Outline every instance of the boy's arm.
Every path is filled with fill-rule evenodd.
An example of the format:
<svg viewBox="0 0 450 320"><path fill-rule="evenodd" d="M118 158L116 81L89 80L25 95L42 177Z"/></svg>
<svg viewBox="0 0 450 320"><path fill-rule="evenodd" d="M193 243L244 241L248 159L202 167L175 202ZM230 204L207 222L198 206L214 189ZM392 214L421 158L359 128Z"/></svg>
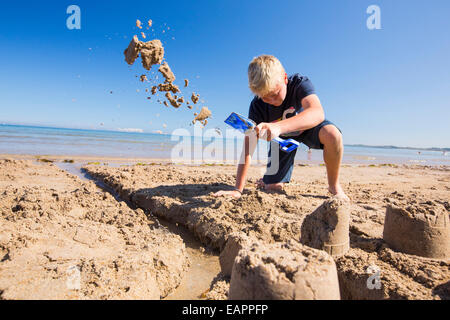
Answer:
<svg viewBox="0 0 450 320"><path fill-rule="evenodd" d="M257 139L256 134L253 130L250 134L246 135L244 139L243 148L237 170L235 188L238 190L226 191L220 191L214 194L216 196L228 195L233 196L239 198L244 188L249 167L251 163L251 159L257 144Z"/></svg>
<svg viewBox="0 0 450 320"><path fill-rule="evenodd" d="M244 141L243 148L238 166L236 178L236 183L235 188L242 192L244 188L249 167L251 163L251 159L257 144L257 139L256 135L253 130L250 134L246 135Z"/></svg>
<svg viewBox="0 0 450 320"><path fill-rule="evenodd" d="M304 131L313 128L325 120L323 109L317 94L312 94L302 99L301 104L302 102L303 111L293 117L274 123L260 123L255 129L259 137L266 139L269 141L281 135L292 132L299 131Z"/></svg>

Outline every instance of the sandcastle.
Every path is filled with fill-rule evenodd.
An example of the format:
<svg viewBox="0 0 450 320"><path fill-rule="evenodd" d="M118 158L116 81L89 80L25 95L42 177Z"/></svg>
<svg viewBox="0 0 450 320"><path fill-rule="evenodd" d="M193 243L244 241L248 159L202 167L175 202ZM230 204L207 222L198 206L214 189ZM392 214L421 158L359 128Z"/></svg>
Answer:
<svg viewBox="0 0 450 320"><path fill-rule="evenodd" d="M301 243L314 248L326 251L329 254L333 256L340 256L345 254L349 249L349 224L350 220L349 207L349 202L345 200L336 198L328 199L313 212L307 216L305 218L302 225L301 236Z"/></svg>
<svg viewBox="0 0 450 320"><path fill-rule="evenodd" d="M240 232L236 232L229 235L227 241L223 250L221 251L219 259L222 273L226 276L231 276L231 274L235 258L236 258L242 248L247 247L251 244L251 240L244 234Z"/></svg>
<svg viewBox="0 0 450 320"><path fill-rule="evenodd" d="M394 205L387 205L383 235L384 241L393 249L405 253L429 258L444 259L450 258L450 226L448 213L442 205L429 201L419 204L402 207Z"/></svg>
<svg viewBox="0 0 450 320"><path fill-rule="evenodd" d="M340 300L340 295L337 271L333 258L323 251L310 248L292 240L270 244L254 239L247 239L241 242L242 247L233 263L229 292L229 300L251 300L255 299L268 300Z"/></svg>

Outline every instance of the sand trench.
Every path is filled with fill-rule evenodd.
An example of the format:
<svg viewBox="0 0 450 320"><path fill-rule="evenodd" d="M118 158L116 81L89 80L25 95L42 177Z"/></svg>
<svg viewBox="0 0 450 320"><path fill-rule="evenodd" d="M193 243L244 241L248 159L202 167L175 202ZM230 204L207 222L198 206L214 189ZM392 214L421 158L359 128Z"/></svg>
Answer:
<svg viewBox="0 0 450 320"><path fill-rule="evenodd" d="M206 298L205 292L209 291L210 286L214 281L220 271L218 259L218 254L214 251L204 247L184 226L168 222L154 217L158 224L170 232L180 237L183 241L186 247L186 251L190 264L184 276L181 280L179 286L175 288L166 296L162 299L169 300L193 300ZM109 186L91 176L79 166L72 164L59 164L63 169L85 180L92 180L100 188L109 193L118 201L125 201L129 207L136 209L133 203L121 199L119 194L117 193ZM223 298L215 292L216 297L210 293L208 297Z"/></svg>
<svg viewBox="0 0 450 320"><path fill-rule="evenodd" d="M35 163L31 161L5 159L0 161L0 221L0 290L2 299L159 299L170 296L183 281L191 263L184 241L177 235L160 225L159 221L147 215L140 209L134 209L98 188L92 182L62 170L52 163Z"/></svg>

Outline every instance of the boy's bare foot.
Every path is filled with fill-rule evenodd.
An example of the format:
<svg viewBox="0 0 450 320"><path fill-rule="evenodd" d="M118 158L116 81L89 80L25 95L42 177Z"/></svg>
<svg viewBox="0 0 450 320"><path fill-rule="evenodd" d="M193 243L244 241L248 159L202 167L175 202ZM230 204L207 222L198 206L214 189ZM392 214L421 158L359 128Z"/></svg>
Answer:
<svg viewBox="0 0 450 320"><path fill-rule="evenodd" d="M350 199L345 193L340 185L336 186L338 187L329 187L328 189L331 194L333 194L334 197L345 200L350 201Z"/></svg>
<svg viewBox="0 0 450 320"><path fill-rule="evenodd" d="M256 184L257 184L257 187L265 190L266 191L279 191L277 192L283 191L283 189L284 183L266 184L263 181L263 179L259 179Z"/></svg>

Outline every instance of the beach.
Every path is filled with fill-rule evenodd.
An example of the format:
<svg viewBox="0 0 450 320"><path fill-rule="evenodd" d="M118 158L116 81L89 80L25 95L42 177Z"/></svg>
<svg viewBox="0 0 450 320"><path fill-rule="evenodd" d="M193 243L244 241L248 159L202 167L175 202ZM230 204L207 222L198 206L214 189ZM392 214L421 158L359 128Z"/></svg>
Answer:
<svg viewBox="0 0 450 320"><path fill-rule="evenodd" d="M25 5L13 1L4 4L2 42L6 59L0 77L3 89L0 111L0 300L182 300L152 304L151 314L162 314L222 316L232 314L280 317L280 311L293 314L286 306L259 302L275 300L450 300L450 127L448 55L449 1L436 3L388 1L367 5L327 0L327 4L311 1L263 2L176 1L103 4L85 1L77 5Z"/></svg>
<svg viewBox="0 0 450 320"><path fill-rule="evenodd" d="M301 240L305 218L331 197L327 190L326 169L322 164L296 164L290 182L282 193L269 193L256 188L256 182L264 173L264 165L252 165L244 194L240 199L216 198L211 193L234 187L236 166L217 163L206 163L195 165L172 163L170 159L18 154L0 154L1 230L0 235L0 298L8 299L228 299L231 278L224 271L220 261L229 235L238 232L267 245ZM450 167L403 164L359 164L343 164L341 171L341 184L351 200L349 233L350 248L344 255L333 257L337 272L341 299L450 299L450 261L446 258L427 258L393 249L382 239L387 206L423 208L448 215L450 211ZM377 291L366 288L367 268L375 264L381 271L381 287Z"/></svg>

